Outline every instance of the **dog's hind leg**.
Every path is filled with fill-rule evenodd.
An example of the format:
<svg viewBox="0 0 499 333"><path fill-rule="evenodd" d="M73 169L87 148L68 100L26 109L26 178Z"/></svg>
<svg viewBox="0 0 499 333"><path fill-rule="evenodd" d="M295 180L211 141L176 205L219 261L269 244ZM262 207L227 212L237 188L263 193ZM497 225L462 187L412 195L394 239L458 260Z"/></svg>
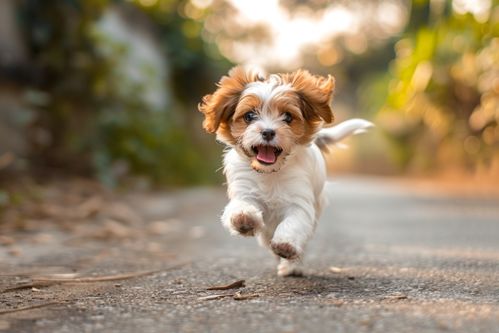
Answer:
<svg viewBox="0 0 499 333"><path fill-rule="evenodd" d="M277 275L280 276L286 277L287 276L303 276L303 272L300 266L301 266L301 260L299 259L290 260L282 258L280 258L280 261L277 267Z"/></svg>

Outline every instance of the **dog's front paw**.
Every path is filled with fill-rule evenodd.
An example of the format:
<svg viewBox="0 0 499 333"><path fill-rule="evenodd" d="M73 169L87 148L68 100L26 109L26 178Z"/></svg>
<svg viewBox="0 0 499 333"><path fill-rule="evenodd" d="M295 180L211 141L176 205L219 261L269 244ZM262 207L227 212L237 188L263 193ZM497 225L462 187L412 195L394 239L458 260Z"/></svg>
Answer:
<svg viewBox="0 0 499 333"><path fill-rule="evenodd" d="M299 253L298 249L289 243L285 242L272 242L271 244L271 248L274 253L280 257L286 259L293 260L291 259L296 259L299 257Z"/></svg>
<svg viewBox="0 0 499 333"><path fill-rule="evenodd" d="M240 235L247 236L254 236L256 231L260 226L259 222L255 220L255 218L248 214L244 213L239 213L231 216L231 224L234 230L238 232Z"/></svg>
<svg viewBox="0 0 499 333"><path fill-rule="evenodd" d="M254 206L243 201L233 200L226 207L222 216L222 224L234 235L253 236L264 226L262 212Z"/></svg>

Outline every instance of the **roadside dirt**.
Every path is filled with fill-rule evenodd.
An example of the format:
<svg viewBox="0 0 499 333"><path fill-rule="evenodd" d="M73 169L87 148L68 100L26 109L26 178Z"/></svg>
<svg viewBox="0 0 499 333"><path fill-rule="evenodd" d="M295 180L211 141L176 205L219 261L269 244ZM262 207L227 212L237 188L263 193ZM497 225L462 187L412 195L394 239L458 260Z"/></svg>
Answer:
<svg viewBox="0 0 499 333"><path fill-rule="evenodd" d="M499 203L496 196L480 195L463 195L456 191L447 194L420 186L410 186L405 182L368 178L345 178L334 181L328 188L331 200L305 258L305 276L296 278L277 278L274 258L251 238L230 237L219 224L218 217L226 201L223 188L200 188L159 193L142 192L112 193L93 183L78 180L39 187L33 199L5 213L0 229L0 332L193 332L303 332L343 331L368 332L493 332L499 325Z"/></svg>

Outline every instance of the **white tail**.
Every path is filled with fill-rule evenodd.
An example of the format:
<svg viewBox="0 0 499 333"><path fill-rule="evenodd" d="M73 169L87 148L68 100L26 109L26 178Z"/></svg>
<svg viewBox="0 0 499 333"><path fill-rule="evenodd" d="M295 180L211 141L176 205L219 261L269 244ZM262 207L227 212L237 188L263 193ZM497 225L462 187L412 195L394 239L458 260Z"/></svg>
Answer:
<svg viewBox="0 0 499 333"><path fill-rule="evenodd" d="M374 127L374 124L366 120L362 119L350 119L329 128L325 128L320 130L314 142L320 149L324 151L328 151L328 145L338 144L342 140L349 136L358 134L366 132L370 128Z"/></svg>

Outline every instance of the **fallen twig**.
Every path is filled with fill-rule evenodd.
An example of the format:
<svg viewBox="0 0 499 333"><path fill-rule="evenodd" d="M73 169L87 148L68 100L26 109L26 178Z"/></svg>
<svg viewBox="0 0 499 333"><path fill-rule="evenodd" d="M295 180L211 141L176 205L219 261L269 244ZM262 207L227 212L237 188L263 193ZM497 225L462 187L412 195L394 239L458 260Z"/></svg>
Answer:
<svg viewBox="0 0 499 333"><path fill-rule="evenodd" d="M399 292L395 292L395 293L388 295L386 295L382 298L386 299L395 300L399 300L408 299L408 296L404 294Z"/></svg>
<svg viewBox="0 0 499 333"><path fill-rule="evenodd" d="M0 315L8 314L17 312L29 310L58 304L63 304L62 302L58 302L54 301L52 302L42 303L40 304L32 305L21 307L10 309L6 309L0 310Z"/></svg>
<svg viewBox="0 0 499 333"><path fill-rule="evenodd" d="M43 277L36 277L32 278L33 282L42 283L85 283L102 282L111 281L122 280L151 275L159 272L161 270L156 270L152 271L146 271L131 273L120 274L114 275L105 276L73 278L67 278L49 277L51 276Z"/></svg>
<svg viewBox="0 0 499 333"><path fill-rule="evenodd" d="M343 272L343 269L339 267L332 266L328 269L332 272L335 273L339 273Z"/></svg>
<svg viewBox="0 0 499 333"><path fill-rule="evenodd" d="M206 290L222 290L235 289L240 288L245 286L245 280L240 280L236 281L227 285L211 286L213 287L206 288Z"/></svg>
<svg viewBox="0 0 499 333"><path fill-rule="evenodd" d="M233 299L236 300L245 300L255 298L260 296L260 295L256 293L250 294L243 294L239 292L238 292L234 294Z"/></svg>
<svg viewBox="0 0 499 333"><path fill-rule="evenodd" d="M107 276L87 277L58 277L54 276L38 277L32 277L32 282L3 289L2 293L23 289L33 288L44 287L56 284L69 283L92 283L114 281L130 279L154 274L161 272L178 268L183 266L187 264L187 262L183 262L160 270L146 271L131 273L112 275Z"/></svg>
<svg viewBox="0 0 499 333"><path fill-rule="evenodd" d="M251 294L243 294L240 292L235 292L237 293L219 294L212 295L202 296L197 299L201 301L211 300L215 300L228 297L232 297L235 300L245 300L255 298L260 296L261 295L255 293Z"/></svg>
<svg viewBox="0 0 499 333"><path fill-rule="evenodd" d="M70 278L46 277L33 277L31 282L7 288L1 291L2 293L25 289L37 288L50 286L55 284L70 283L92 283L112 281L122 280L134 278L154 274L160 271L146 271L144 272L140 272L125 274L121 274L108 276L92 277Z"/></svg>
<svg viewBox="0 0 499 333"><path fill-rule="evenodd" d="M198 300L203 300L201 301L208 300L213 300L222 298L227 297L232 297L236 294L218 294L214 295L211 295L199 297Z"/></svg>
<svg viewBox="0 0 499 333"><path fill-rule="evenodd" d="M28 278L34 276L39 276L43 274L50 274L52 273L46 271L48 270L55 271L59 271L64 270L69 268L65 266L49 266L43 268L43 272L42 270L30 270L22 272L4 273L0 273L0 277L21 277ZM5 268L0 267L0 270L3 270L12 269L10 265L9 267L4 269ZM60 274L75 274L73 273L57 273Z"/></svg>
<svg viewBox="0 0 499 333"><path fill-rule="evenodd" d="M28 283L22 284L12 287L9 287L2 290L1 293L11 292L12 291L16 291L24 289L29 289L36 288L45 287L55 284L53 283L39 283L32 282Z"/></svg>

